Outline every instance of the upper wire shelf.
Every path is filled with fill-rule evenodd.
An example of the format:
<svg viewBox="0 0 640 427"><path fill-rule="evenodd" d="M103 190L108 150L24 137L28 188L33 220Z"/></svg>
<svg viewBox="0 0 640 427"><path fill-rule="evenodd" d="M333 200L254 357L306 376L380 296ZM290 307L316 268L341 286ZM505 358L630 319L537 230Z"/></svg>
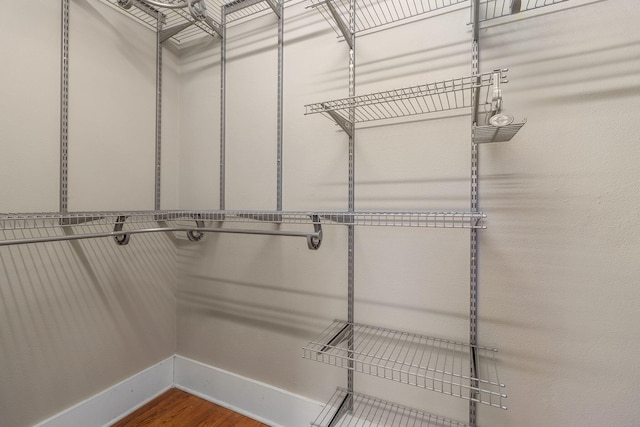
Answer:
<svg viewBox="0 0 640 427"><path fill-rule="evenodd" d="M361 33L413 17L426 14L469 1L467 0L357 0L355 14L355 33ZM343 31L349 28L350 0L312 0L309 7L316 8L339 36L346 37Z"/></svg>
<svg viewBox="0 0 640 427"><path fill-rule="evenodd" d="M206 16L201 19L196 19L187 8L163 8L146 3L142 0L101 0L126 13L152 30L157 31L159 17L162 23L162 32L167 35L162 39L170 39L179 46L185 43L197 40L207 36L216 37L221 37L221 26L230 24L266 11L275 7L279 3L275 0L202 0L205 6ZM131 6L127 9L120 7L121 2L131 1Z"/></svg>
<svg viewBox="0 0 640 427"><path fill-rule="evenodd" d="M351 393L343 388L338 388L311 426L316 427L345 427L349 426L370 427L377 426L400 427L468 427L468 424L463 423L442 417L359 393Z"/></svg>
<svg viewBox="0 0 640 427"><path fill-rule="evenodd" d="M0 214L0 246L4 246L113 237L118 245L127 245L132 235L137 234L185 232L188 239L194 241L200 241L206 233L224 233L298 237L306 237L308 249L317 250L322 243L323 233L322 228L323 224L334 224L421 227L450 228L483 228L484 213L457 213L399 212L395 213L373 212L360 213L348 212L294 212L272 211L218 211L135 211L113 212L47 213L15 214ZM314 231L286 230L261 227L253 228L222 227L220 224L211 226L215 222L256 222L280 224L311 224Z"/></svg>
<svg viewBox="0 0 640 427"><path fill-rule="evenodd" d="M304 348L304 358L309 359L379 377L496 407L506 409L503 400L507 397L503 392L504 385L499 382L496 364L496 350L427 336L336 320ZM477 377L470 377L471 363L475 363Z"/></svg>
<svg viewBox="0 0 640 427"><path fill-rule="evenodd" d="M321 113L335 121L344 129L350 124L349 117L350 109L355 109L355 123L397 118L422 114L440 112L469 107L473 107L473 93L476 92L479 107L487 108L491 105L492 97L491 87L494 82L494 76L498 75L501 83L507 83L506 74L493 72L442 81L404 88L316 103L306 105L306 114Z"/></svg>
<svg viewBox="0 0 640 427"><path fill-rule="evenodd" d="M358 212L332 211L269 211L247 210L163 210L159 211L106 211L63 213L0 213L0 231L49 229L63 227L111 225L123 216L128 224L136 224L163 221L190 221L195 220L213 222L217 221L236 222L263 222L297 224L307 224L379 226L446 228L485 228L484 221L486 215L480 212Z"/></svg>
<svg viewBox="0 0 640 427"><path fill-rule="evenodd" d="M479 21L481 22L507 16L517 15L524 12L528 12L548 6L550 6L568 1L569 0L481 0L479 6Z"/></svg>

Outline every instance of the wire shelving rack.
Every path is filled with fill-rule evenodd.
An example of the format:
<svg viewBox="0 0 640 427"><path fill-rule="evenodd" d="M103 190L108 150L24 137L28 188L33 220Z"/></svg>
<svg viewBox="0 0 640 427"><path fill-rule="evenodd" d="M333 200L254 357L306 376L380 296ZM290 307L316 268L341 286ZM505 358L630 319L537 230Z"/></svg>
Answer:
<svg viewBox="0 0 640 427"><path fill-rule="evenodd" d="M466 424L394 403L386 401L360 393L351 393L343 388L338 388L316 420L310 424L314 427L345 427L349 426L368 427L380 426L399 427L413 426L430 427L469 427Z"/></svg>
<svg viewBox="0 0 640 427"><path fill-rule="evenodd" d="M316 103L306 105L306 114L321 113L330 118L337 121L349 121L349 108L355 108L355 123L398 118L409 116L447 111L464 108L469 108L473 106L472 96L474 91L480 92L476 95L480 106L485 108L491 104L492 96L491 88L494 83L494 73L485 73L475 76L468 76L403 88ZM500 73L501 84L509 82L504 73Z"/></svg>
<svg viewBox="0 0 640 427"><path fill-rule="evenodd" d="M304 358L370 375L469 400L495 407L507 409L502 400L507 397L503 392L504 385L499 382L496 361L497 350L438 338L373 326L336 320L304 348ZM478 378L469 377L471 361L474 357L478 368ZM351 349L346 343L352 343Z"/></svg>
<svg viewBox="0 0 640 427"><path fill-rule="evenodd" d="M314 247L310 243L310 249L318 249L322 236L321 227L325 225L343 225L428 228L485 228L485 215L480 212L373 212L311 211L201 210L160 210L156 211L109 211L54 213L14 213L0 214L0 246L37 243L54 241L114 237L118 244L127 244L131 234L167 232L185 232L190 240L199 241L203 232L209 232L296 236L318 239ZM257 225L261 223L304 225L313 226L314 232L273 230ZM251 229L223 228L223 224L234 223L253 224Z"/></svg>
<svg viewBox="0 0 640 427"><path fill-rule="evenodd" d="M480 0L478 12L479 12L479 21L481 22L508 16L513 16L521 13L533 11L545 7L554 5L568 1L569 0Z"/></svg>
<svg viewBox="0 0 640 427"><path fill-rule="evenodd" d="M356 1L356 10L355 33L357 34L388 25L404 20L442 10L456 5L467 4L468 0L421 0L417 1L407 0L388 0L384 1ZM349 20L350 0L311 0L310 7L318 10L339 36L344 36L342 29Z"/></svg>
<svg viewBox="0 0 640 427"><path fill-rule="evenodd" d="M147 4L140 0L134 0L133 6L128 9L124 9L118 5L118 0L100 0L125 13L137 21L154 31L158 30L158 17L160 17L162 31L166 31L169 39L179 46L189 42L200 40L204 37L222 37L220 26L224 24L230 25L272 9L271 0L236 0L232 1L216 0L205 0L207 19L203 20L196 20L187 9L173 8L161 8ZM225 19L222 19L222 11L224 7Z"/></svg>

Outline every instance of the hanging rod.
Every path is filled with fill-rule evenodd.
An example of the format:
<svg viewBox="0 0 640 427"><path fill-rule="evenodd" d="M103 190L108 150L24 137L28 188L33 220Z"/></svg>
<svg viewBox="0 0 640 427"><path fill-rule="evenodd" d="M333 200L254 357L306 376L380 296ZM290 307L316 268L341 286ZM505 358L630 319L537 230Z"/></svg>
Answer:
<svg viewBox="0 0 640 427"><path fill-rule="evenodd" d="M119 220L115 226L114 231L110 232L103 232L87 234L69 234L65 235L27 238L4 240L0 240L0 246L4 246L51 242L113 237L118 245L125 245L129 243L130 234L142 234L164 232L186 232L189 240L198 241L203 237L203 233L226 233L281 236L298 237L305 237L309 249L316 250L320 247L322 240L322 230L320 224L314 224L314 232L308 232L268 230L244 229L238 229L198 227L165 227L149 228L129 230L123 230L122 227L124 220Z"/></svg>
<svg viewBox="0 0 640 427"><path fill-rule="evenodd" d="M340 225L435 228L486 228L484 222L486 215L481 212L458 212L400 211L293 211L227 210L153 210L151 211L113 211L30 213L0 213L0 233L30 230L58 229L69 227L86 230L90 227L96 232L111 231L114 224L126 219L127 224L141 224L138 228L144 228L147 223L168 222L225 222L289 224L312 225Z"/></svg>

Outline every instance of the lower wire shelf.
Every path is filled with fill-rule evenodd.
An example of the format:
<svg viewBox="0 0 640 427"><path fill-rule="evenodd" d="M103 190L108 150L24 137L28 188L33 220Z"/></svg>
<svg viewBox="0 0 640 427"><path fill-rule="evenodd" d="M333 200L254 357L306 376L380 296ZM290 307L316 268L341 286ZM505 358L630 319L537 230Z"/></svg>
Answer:
<svg viewBox="0 0 640 427"><path fill-rule="evenodd" d="M457 397L500 408L507 409L503 401L507 396L503 393L504 385L499 382L495 356L498 350L405 332L361 324L336 320L304 348L304 358L332 365ZM472 364L475 365L475 376L470 375Z"/></svg>
<svg viewBox="0 0 640 427"><path fill-rule="evenodd" d="M380 426L397 427L403 426L424 427L467 427L467 424L430 414L425 412L358 393L351 393L343 388L338 388L330 400L325 406L315 421L310 424L314 427L345 427L349 426L366 427Z"/></svg>

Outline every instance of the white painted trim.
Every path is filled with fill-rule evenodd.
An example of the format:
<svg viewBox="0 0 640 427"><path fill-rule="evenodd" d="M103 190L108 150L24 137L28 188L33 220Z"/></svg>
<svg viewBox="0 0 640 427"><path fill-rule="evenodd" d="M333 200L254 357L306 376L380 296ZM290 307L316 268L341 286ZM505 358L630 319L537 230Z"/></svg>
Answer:
<svg viewBox="0 0 640 427"><path fill-rule="evenodd" d="M274 427L297 427L309 425L312 420L316 418L323 408L323 404L272 386L190 359L176 355L174 362L174 386L183 390Z"/></svg>
<svg viewBox="0 0 640 427"><path fill-rule="evenodd" d="M136 409L173 386L174 355L99 393L73 406L38 424L34 427L66 427L73 426L94 427L107 426L129 414Z"/></svg>
<svg viewBox="0 0 640 427"><path fill-rule="evenodd" d="M98 427L108 426L129 414L170 388L175 387L257 420L273 427L298 427L307 425L321 412L323 404L272 386L181 356L175 355L164 360L36 425L35 427L67 427L71 426Z"/></svg>

